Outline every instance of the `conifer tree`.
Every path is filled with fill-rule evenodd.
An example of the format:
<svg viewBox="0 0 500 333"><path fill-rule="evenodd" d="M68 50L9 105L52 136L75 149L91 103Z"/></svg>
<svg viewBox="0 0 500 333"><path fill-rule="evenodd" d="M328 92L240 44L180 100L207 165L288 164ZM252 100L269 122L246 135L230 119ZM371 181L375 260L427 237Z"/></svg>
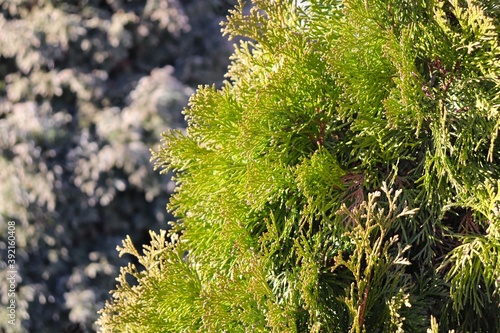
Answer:
<svg viewBox="0 0 500 333"><path fill-rule="evenodd" d="M83 327L87 333L96 332L97 311L103 307L118 271L128 260L117 258L115 248L128 233L137 243L150 241L148 231L167 227L165 204L174 186L170 179L155 172L150 161L150 147L156 145L167 128L185 128L181 112L193 90L199 83L216 82L220 85L233 47L219 32L219 25L233 0L88 0L72 1L50 0L0 0L0 253L0 332L17 333L59 333L66 327ZM13 324L8 322L12 289L6 281L10 277L7 252L10 223L15 223L17 277L16 284L16 319Z"/></svg>
<svg viewBox="0 0 500 333"><path fill-rule="evenodd" d="M199 87L185 112L188 125L187 133L172 131L164 134L164 142L153 154L157 169L176 172L177 189L167 208L177 217L170 232L152 233L154 240L141 255L127 238L119 252L135 255L144 269L131 265L122 269L113 298L102 311L99 322L104 332L357 332L496 332L500 330L500 155L498 133L500 122L500 7L495 1L449 0L310 0L254 0L252 10L245 12L240 2L222 28L226 35L247 37L237 46L223 88Z"/></svg>

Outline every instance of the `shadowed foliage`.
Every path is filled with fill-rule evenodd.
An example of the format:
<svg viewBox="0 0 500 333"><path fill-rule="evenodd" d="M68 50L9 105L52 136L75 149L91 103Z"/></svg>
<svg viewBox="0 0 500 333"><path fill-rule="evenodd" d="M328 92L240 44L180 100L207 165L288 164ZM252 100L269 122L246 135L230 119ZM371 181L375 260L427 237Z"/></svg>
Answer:
<svg viewBox="0 0 500 333"><path fill-rule="evenodd" d="M168 227L166 223L171 217L164 209L175 183L153 171L149 149L157 145L164 130L186 127L180 112L198 84L216 82L220 86L233 48L221 35L219 24L232 2L219 0L150 0L146 1L98 0L72 1L46 0L7 0L0 3L0 235L7 234L7 221L16 222L17 299L16 326L12 327L4 320L0 320L0 328L13 332L61 332L65 327L95 332L97 315L115 284L119 268L128 261L117 258L116 247L128 233L136 243L150 242L148 231ZM7 283L0 283L0 317L6 319ZM2 255L0 262L0 280L6 281L6 258ZM2 236L0 247L1 253L7 253L5 240Z"/></svg>

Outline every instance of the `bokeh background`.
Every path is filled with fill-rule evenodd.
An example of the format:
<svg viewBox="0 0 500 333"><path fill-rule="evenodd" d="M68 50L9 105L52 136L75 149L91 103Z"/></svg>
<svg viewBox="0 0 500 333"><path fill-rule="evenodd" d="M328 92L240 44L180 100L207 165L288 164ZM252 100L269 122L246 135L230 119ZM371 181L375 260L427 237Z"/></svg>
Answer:
<svg viewBox="0 0 500 333"><path fill-rule="evenodd" d="M150 150L158 145L162 132L170 128L185 128L181 112L198 84L222 84L232 50L232 43L221 35L219 24L238 1L219 0L0 0L0 236L0 332L94 332L99 329L94 323L115 282L120 267L132 258L117 258L116 246L129 234L136 245L149 243L149 230L166 229L170 219L164 207L174 186L168 175L158 175L150 161ZM16 222L18 280L17 301L17 317L19 325L14 328L6 323L7 314L6 237L8 220Z"/></svg>

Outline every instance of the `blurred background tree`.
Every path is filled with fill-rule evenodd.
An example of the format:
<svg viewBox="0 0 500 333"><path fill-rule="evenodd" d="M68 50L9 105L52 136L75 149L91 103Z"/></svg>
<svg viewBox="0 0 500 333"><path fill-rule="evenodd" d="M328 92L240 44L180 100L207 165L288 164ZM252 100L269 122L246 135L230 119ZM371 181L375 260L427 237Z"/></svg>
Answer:
<svg viewBox="0 0 500 333"><path fill-rule="evenodd" d="M4 0L0 6L0 234L6 235L8 221L16 221L18 280L17 305L18 326L13 332L59 332L73 322L93 333L98 312L114 287L119 266L127 262L117 258L116 247L128 233L136 244L149 243L148 231L167 227L165 205L174 186L169 180L153 171L149 150L159 142L161 133L169 128L185 128L181 111L197 84L217 82L220 87L233 47L221 36L219 24L237 0L81 0L77 1L43 0ZM1 242L0 280L6 281L6 244L3 236ZM0 286L0 317L6 317L7 287L3 282ZM11 328L2 320L0 330Z"/></svg>

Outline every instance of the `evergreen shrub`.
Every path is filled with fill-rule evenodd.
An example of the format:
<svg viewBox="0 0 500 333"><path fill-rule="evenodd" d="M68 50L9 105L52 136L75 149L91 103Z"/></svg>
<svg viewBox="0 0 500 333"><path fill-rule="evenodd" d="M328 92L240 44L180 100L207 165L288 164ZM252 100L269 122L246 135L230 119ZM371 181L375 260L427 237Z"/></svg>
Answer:
<svg viewBox="0 0 500 333"><path fill-rule="evenodd" d="M184 112L188 123L187 133L172 131L165 133L163 144L153 154L157 169L176 172L177 188L167 207L177 217L170 232L153 233L153 242L140 254L128 238L119 251L137 257L143 269L131 264L122 269L113 298L102 311L99 322L104 332L358 332L498 332L500 328L500 155L498 133L500 122L500 7L496 1L452 0L448 1L336 0L256 0L248 13L240 2L223 27L224 34L249 38L237 46L223 88L200 86Z"/></svg>

